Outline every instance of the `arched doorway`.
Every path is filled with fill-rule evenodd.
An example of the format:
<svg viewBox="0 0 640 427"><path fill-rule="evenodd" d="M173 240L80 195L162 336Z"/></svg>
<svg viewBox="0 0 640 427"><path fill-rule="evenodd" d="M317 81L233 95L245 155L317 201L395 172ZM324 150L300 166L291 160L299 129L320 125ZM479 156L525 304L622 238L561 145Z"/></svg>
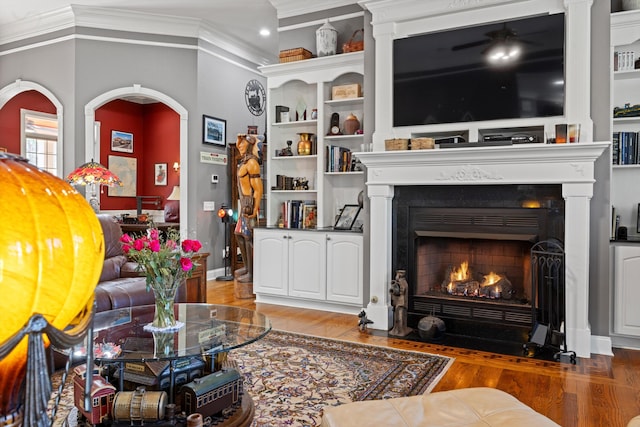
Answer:
<svg viewBox="0 0 640 427"><path fill-rule="evenodd" d="M64 136L63 127L63 107L61 101L49 90L45 87L35 82L18 79L14 82L0 89L0 109L2 109L7 102L19 94L28 91L36 91L48 99L55 106L58 125L57 146L56 167L60 174L63 169L63 134Z"/></svg>
<svg viewBox="0 0 640 427"><path fill-rule="evenodd" d="M86 104L85 109L85 161L95 160L101 163L100 154L100 135L95 118L96 109L111 101L119 99L125 99L133 97L150 99L165 104L179 115L180 165L181 172L180 177L180 211L184 213L181 217L180 226L181 235L185 236L188 229L187 200L187 191L185 191L187 183L188 159L187 150L188 114L185 108L172 98L158 91L137 85L120 88L103 93Z"/></svg>

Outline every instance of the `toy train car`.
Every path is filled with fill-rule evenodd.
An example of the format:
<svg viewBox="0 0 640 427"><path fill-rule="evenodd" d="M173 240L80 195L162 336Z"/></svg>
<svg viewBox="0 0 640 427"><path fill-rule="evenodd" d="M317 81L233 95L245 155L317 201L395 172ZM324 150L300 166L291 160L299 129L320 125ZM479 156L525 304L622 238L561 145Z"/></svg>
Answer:
<svg viewBox="0 0 640 427"><path fill-rule="evenodd" d="M102 423L110 417L112 406L116 392L116 388L105 380L104 378L96 373L91 373L93 374L90 390L90 399L91 407L87 411L84 406L84 396L86 380L86 365L81 365L74 368L75 375L73 379L74 391L74 403L78 409L78 412L85 418L87 422L93 425Z"/></svg>
<svg viewBox="0 0 640 427"><path fill-rule="evenodd" d="M240 406L243 392L243 378L236 369L229 369L215 372L186 384L181 387L178 396L181 409L188 414L198 413L202 414L205 419L221 414L226 410L231 410Z"/></svg>

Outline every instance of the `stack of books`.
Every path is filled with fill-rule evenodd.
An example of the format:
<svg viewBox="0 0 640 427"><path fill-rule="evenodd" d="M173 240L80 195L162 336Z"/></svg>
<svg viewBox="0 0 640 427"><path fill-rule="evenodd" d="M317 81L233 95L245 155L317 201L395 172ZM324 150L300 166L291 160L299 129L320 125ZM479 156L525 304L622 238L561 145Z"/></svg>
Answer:
<svg viewBox="0 0 640 427"><path fill-rule="evenodd" d="M612 139L612 163L618 165L640 164L639 132L614 132Z"/></svg>

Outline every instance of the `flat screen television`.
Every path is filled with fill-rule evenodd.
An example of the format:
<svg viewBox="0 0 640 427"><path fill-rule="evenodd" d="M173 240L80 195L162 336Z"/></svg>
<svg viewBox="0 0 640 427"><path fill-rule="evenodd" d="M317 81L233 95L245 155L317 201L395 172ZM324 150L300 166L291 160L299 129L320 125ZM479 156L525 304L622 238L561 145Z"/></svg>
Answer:
<svg viewBox="0 0 640 427"><path fill-rule="evenodd" d="M393 41L393 121L394 127L536 117L562 116L564 112L564 73L565 15L560 13L418 35ZM488 59L499 46L508 49L519 49L519 55L513 55L513 60L498 59L497 64Z"/></svg>

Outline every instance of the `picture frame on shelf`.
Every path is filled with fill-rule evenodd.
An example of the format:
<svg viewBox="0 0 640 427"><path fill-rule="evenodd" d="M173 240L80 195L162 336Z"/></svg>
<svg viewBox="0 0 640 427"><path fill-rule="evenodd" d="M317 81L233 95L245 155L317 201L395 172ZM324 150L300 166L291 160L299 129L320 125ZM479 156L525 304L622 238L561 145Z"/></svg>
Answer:
<svg viewBox="0 0 640 427"><path fill-rule="evenodd" d="M133 133L125 132L116 130L112 130L111 135L111 150L116 152L133 153L134 149L133 144Z"/></svg>
<svg viewBox="0 0 640 427"><path fill-rule="evenodd" d="M203 115L203 143L206 144L218 145L219 146L226 147L226 120L210 116Z"/></svg>
<svg viewBox="0 0 640 427"><path fill-rule="evenodd" d="M303 205L303 229L315 229L317 226L317 205Z"/></svg>
<svg viewBox="0 0 640 427"><path fill-rule="evenodd" d="M341 230L351 230L356 220L361 209L360 205L354 204L355 205L347 204L342 208L334 226L334 229Z"/></svg>
<svg viewBox="0 0 640 427"><path fill-rule="evenodd" d="M154 184L157 186L167 186L167 163L156 163L154 169Z"/></svg>

